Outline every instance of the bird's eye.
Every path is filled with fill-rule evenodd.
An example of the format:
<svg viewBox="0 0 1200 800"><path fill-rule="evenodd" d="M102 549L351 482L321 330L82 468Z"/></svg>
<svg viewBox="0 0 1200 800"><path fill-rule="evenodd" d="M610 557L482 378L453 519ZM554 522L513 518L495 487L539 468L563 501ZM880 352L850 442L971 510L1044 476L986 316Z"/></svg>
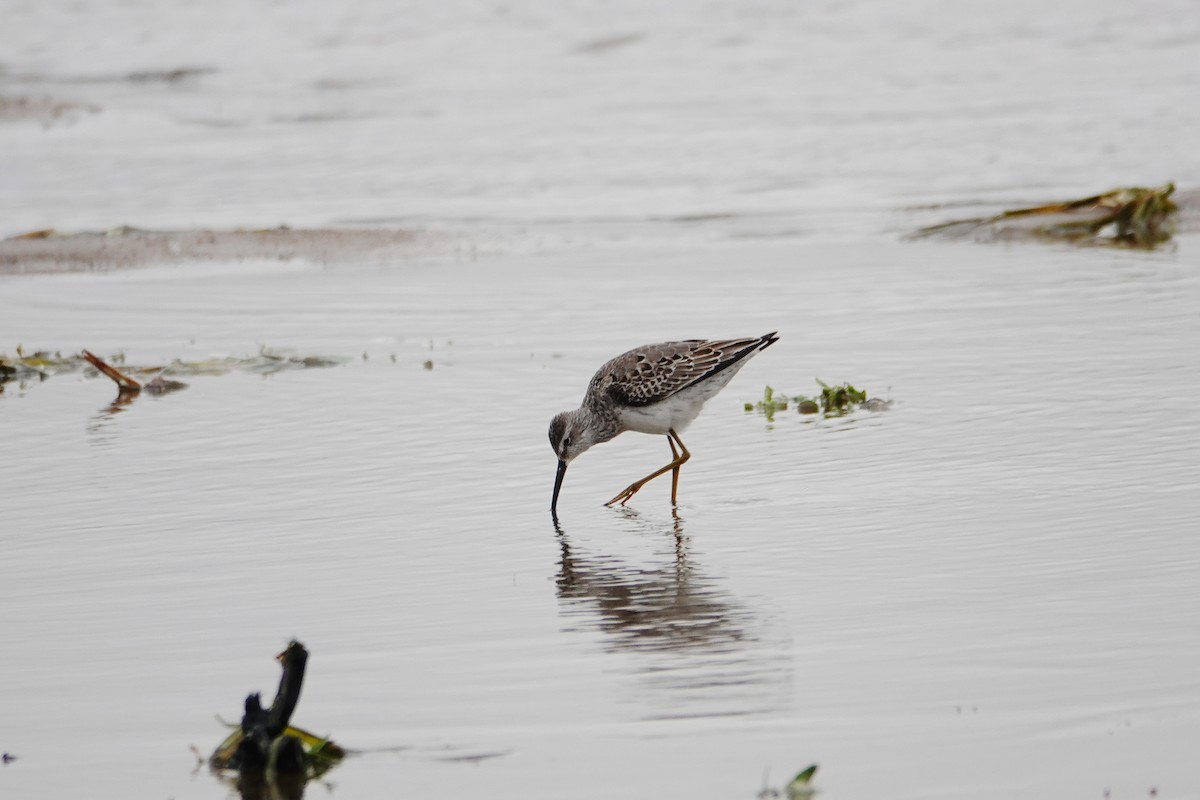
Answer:
<svg viewBox="0 0 1200 800"><path fill-rule="evenodd" d="M563 442L563 446L568 448L572 445L572 440L570 436L565 436Z"/></svg>

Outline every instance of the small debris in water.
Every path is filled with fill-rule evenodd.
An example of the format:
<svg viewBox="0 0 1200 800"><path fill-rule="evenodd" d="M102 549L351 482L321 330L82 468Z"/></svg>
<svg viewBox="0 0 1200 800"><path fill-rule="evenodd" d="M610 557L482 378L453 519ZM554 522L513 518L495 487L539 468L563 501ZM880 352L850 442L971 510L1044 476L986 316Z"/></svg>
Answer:
<svg viewBox="0 0 1200 800"><path fill-rule="evenodd" d="M70 121L84 113L97 113L101 110L99 106L62 100L47 96L17 95L16 96L0 94L0 122L14 121L12 122L31 121L49 127L61 120ZM38 238L27 234L28 238ZM35 230L32 234L42 233Z"/></svg>
<svg viewBox="0 0 1200 800"><path fill-rule="evenodd" d="M6 765L18 759L16 756L6 752L0 756L0 760Z"/></svg>
<svg viewBox="0 0 1200 800"><path fill-rule="evenodd" d="M125 76L125 80L136 83L178 83L193 78L217 72L213 67L204 67L186 66L162 70L145 70L130 72Z"/></svg>
<svg viewBox="0 0 1200 800"><path fill-rule="evenodd" d="M113 380L117 384L120 396L128 395L135 396L142 391L143 385L138 381L124 374L87 350L83 350L82 354L84 359L103 374ZM177 388L184 388L186 384L177 384ZM165 393L161 387L158 393Z"/></svg>
<svg viewBox="0 0 1200 800"><path fill-rule="evenodd" d="M54 235L55 231L52 227L45 229L40 229L21 234L16 235L10 238L19 239L42 239Z"/></svg>

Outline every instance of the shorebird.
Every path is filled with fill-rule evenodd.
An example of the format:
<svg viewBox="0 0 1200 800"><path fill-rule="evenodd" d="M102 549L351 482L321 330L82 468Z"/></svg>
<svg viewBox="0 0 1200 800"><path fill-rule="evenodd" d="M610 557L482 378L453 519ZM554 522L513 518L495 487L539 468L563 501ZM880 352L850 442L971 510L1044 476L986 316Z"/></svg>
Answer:
<svg viewBox="0 0 1200 800"><path fill-rule="evenodd" d="M672 505L676 505L680 468L691 456L678 434L696 418L704 403L721 390L753 355L777 341L776 331L759 337L727 340L688 340L650 344L630 350L604 364L591 379L580 408L555 415L549 427L549 438L558 462L550 512L555 515L557 501L568 463L594 445L608 441L626 431L666 435L673 457L670 463L628 486L605 505L619 502L622 506L648 482L670 470L672 474Z"/></svg>

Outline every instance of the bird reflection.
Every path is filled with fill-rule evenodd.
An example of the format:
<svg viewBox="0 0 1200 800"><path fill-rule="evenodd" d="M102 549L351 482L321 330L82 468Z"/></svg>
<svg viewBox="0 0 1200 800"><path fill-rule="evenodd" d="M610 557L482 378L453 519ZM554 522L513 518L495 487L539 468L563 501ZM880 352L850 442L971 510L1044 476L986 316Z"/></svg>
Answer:
<svg viewBox="0 0 1200 800"><path fill-rule="evenodd" d="M718 580L706 575L689 553L690 541L684 530L684 522L675 511L669 527L657 522L643 522L632 509L621 512L634 525L656 534L656 550L650 564L635 564L604 554L589 554L573 544L559 522L554 522L561 550L556 585L562 611L584 623L575 630L593 625L605 635L606 650L639 654L635 667L656 701L670 708L650 712L656 716L687 716L754 713L780 707L790 689L790 659L785 648L760 639L761 624L751 611L718 586Z"/></svg>
<svg viewBox="0 0 1200 800"><path fill-rule="evenodd" d="M723 650L747 637L738 620L746 613L735 607L724 594L715 589L712 581L698 574L688 555L688 540L683 532L682 519L675 512L668 539L673 557L658 566L632 566L618 559L599 555L591 556L573 551L568 537L558 525L561 556L556 584L560 601L598 611L601 630L616 636L616 645L661 650L692 648ZM633 520L638 519L635 511L625 510L623 515Z"/></svg>

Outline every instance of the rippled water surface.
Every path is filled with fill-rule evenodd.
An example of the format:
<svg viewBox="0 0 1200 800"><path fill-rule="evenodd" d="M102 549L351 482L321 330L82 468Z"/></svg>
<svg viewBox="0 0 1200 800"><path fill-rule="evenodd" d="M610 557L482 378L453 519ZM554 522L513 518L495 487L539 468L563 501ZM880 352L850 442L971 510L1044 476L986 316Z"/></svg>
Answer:
<svg viewBox="0 0 1200 800"><path fill-rule="evenodd" d="M0 72L0 89L82 97L104 108L45 128L12 122L0 128L16 182L0 181L5 233L41 226L322 224L371 219L425 226L458 244L387 263L205 263L54 275L0 275L0 347L124 354L131 365L279 352L340 358L336 368L186 377L187 390L113 407L110 382L77 374L6 386L0 400L2 463L0 749L19 758L0 769L0 796L224 798L232 791L193 763L224 736L213 715L236 719L247 691L275 689L274 653L295 636L313 652L296 722L360 750L309 796L750 797L815 762L823 797L1200 797L1194 758L1200 739L1200 410L1200 277L1195 234L1160 252L904 241L896 235L933 215L921 203L971 205L1089 193L1121 182L1197 181L1196 18L1188 4L1166 4L1157 18L1075 2L988 10L987 18L948 3L803 5L505 8L478 3L441 7L230 6L227 17L166 6L66 10L9 1L22 34ZM594 368L626 347L672 337L758 335L781 331L690 428L677 514L665 480L647 486L624 511L601 503L668 458L664 441L630 433L579 458L566 477L557 529L547 515L554 465L545 430L552 414L577 403ZM834 419L744 413L767 384L789 394L812 393L818 376L895 400L889 411ZM147 85L121 76L184 65L213 70L179 84Z"/></svg>

